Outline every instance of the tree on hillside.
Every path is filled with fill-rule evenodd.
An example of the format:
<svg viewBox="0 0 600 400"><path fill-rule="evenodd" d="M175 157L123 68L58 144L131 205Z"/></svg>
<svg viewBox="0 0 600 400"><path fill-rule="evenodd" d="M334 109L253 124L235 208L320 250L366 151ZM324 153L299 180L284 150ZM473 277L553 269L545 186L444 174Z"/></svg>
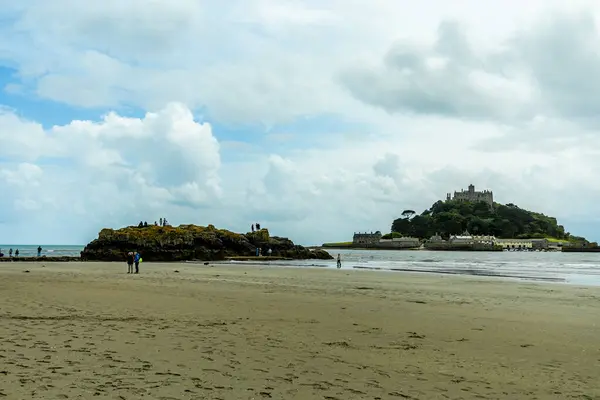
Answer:
<svg viewBox="0 0 600 400"><path fill-rule="evenodd" d="M394 219L391 229L391 233L396 232L402 234L408 235L410 231L411 225L409 220L405 218L399 218L395 220Z"/></svg>
<svg viewBox="0 0 600 400"><path fill-rule="evenodd" d="M406 236L413 236L423 239L438 233L444 237L455 234L459 234L466 230L474 234L483 235L493 235L500 238L536 238L551 237L559 239L566 239L570 236L563 226L558 224L555 218L538 213L522 209L512 203L507 205L497 204L492 208L484 202L446 201L448 202L437 201L429 209L418 215L411 210L404 210L400 218L393 221L391 231Z"/></svg>
<svg viewBox="0 0 600 400"><path fill-rule="evenodd" d="M406 219L409 219L415 215L416 213L415 211L407 209L408 210L404 210L401 215Z"/></svg>

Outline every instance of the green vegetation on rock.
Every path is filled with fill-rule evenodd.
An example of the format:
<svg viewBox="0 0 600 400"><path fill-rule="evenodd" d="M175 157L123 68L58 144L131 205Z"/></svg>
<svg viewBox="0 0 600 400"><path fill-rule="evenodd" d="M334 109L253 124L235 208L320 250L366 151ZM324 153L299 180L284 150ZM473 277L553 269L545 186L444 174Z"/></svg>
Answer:
<svg viewBox="0 0 600 400"><path fill-rule="evenodd" d="M403 217L393 220L390 237L395 234L410 236L426 239L438 233L444 237L454 234L460 234L466 230L475 235L492 235L499 238L551 238L567 241L585 241L584 238L573 236L565 230L563 226L558 224L556 218L550 217L543 214L522 209L513 204L504 205L495 203L493 209L485 202L447 201L439 201L419 215L412 215L406 211L402 213Z"/></svg>
<svg viewBox="0 0 600 400"><path fill-rule="evenodd" d="M128 251L137 251L141 253L144 260L149 261L217 260L222 260L230 257L249 256L256 256L256 249L260 248L265 255L270 248L274 257L298 259L332 259L330 254L322 250L311 250L295 244L289 239L269 235L268 229L262 229L256 232L241 234L221 229L217 229L212 224L205 227L193 225L181 225L177 227L148 225L139 227L128 227L116 230L110 229L104 229L100 231L98 238L89 243L81 253L81 257L86 260L123 261Z"/></svg>
<svg viewBox="0 0 600 400"><path fill-rule="evenodd" d="M353 242L334 242L330 243L324 243L323 242L322 247L328 248L326 247L333 248L344 248L348 247L349 248L353 246Z"/></svg>

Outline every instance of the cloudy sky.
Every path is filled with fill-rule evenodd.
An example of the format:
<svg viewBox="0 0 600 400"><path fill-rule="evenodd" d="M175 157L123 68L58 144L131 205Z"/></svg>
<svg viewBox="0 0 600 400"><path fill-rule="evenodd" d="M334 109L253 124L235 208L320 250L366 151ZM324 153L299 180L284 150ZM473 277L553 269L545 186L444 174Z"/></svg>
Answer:
<svg viewBox="0 0 600 400"><path fill-rule="evenodd" d="M600 240L600 49L600 5L592 1L572 1L382 0L111 0L88 2L77 0L0 0L0 157L0 243L86 244L103 227L118 227L165 216L172 224L193 223L246 231L255 220L275 233L306 245L350 239L354 231L389 230L392 221L406 208L421 211L452 191L473 185L493 190L496 200L553 215L573 233Z"/></svg>

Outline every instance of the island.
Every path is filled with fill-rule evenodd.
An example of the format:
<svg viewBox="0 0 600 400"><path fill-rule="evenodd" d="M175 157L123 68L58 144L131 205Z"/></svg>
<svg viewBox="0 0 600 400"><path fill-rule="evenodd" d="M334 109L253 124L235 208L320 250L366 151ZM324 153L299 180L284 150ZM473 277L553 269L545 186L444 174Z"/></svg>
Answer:
<svg viewBox="0 0 600 400"><path fill-rule="evenodd" d="M511 250L537 250L596 251L599 245L590 242L584 238L570 234L555 218L536 212L525 210L512 203L504 204L494 202L492 190L476 191L474 185L469 185L468 189L455 192L453 196L448 193L445 200L439 200L420 214L407 208L391 223L391 232L383 235L380 231L355 233L352 242L334 243L323 243L323 248L410 249L494 251Z"/></svg>
<svg viewBox="0 0 600 400"><path fill-rule="evenodd" d="M270 236L268 229L261 229L257 231L242 234L216 228L212 225L204 226L191 225L169 226L141 225L115 229L102 229L97 238L88 244L81 253L81 261L124 261L127 253L131 251L137 251L141 253L144 261L188 261L193 260L212 261L232 259L240 260L261 259L259 260L278 259L330 259L334 258L326 251L321 249L311 249L295 244L287 238ZM257 249L265 256L257 256Z"/></svg>

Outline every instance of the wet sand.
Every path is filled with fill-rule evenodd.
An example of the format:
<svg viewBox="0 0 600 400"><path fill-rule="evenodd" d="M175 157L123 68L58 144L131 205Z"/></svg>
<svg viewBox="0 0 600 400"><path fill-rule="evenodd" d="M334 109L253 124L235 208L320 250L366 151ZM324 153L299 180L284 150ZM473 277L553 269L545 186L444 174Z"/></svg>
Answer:
<svg viewBox="0 0 600 400"><path fill-rule="evenodd" d="M102 263L3 263L0 267L0 398L13 399L270 399L599 399L598 371L600 367L599 303L600 289L553 284L521 283L481 278L361 271L142 263L142 275L127 275L125 264Z"/></svg>

